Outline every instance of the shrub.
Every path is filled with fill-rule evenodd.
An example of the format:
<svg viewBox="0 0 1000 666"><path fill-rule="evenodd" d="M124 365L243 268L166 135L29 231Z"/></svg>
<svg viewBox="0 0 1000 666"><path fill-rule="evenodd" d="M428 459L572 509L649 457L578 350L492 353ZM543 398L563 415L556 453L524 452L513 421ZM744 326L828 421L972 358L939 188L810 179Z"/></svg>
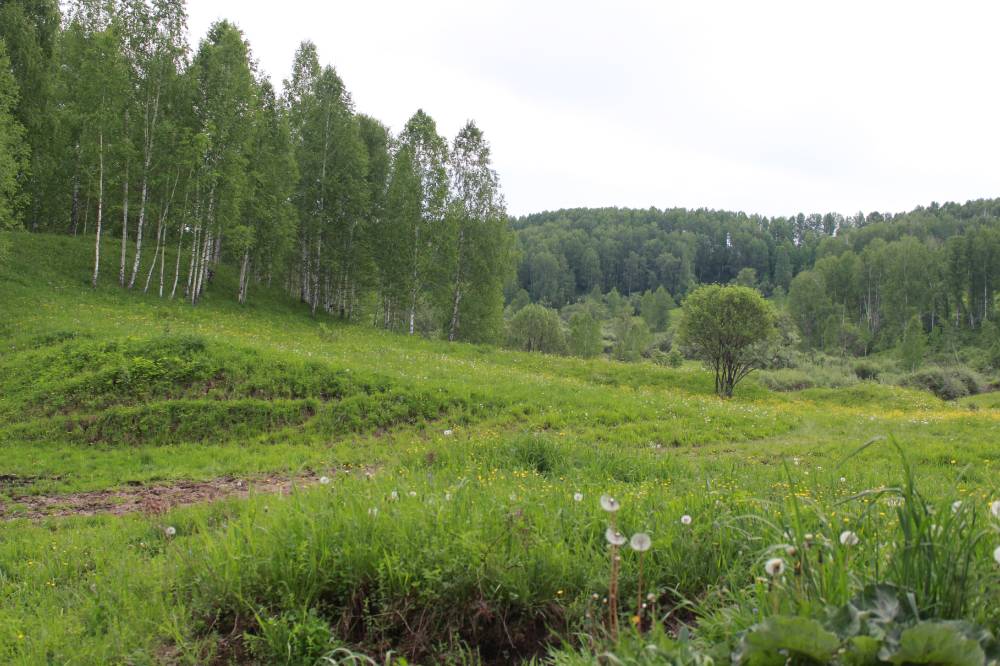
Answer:
<svg viewBox="0 0 1000 666"><path fill-rule="evenodd" d="M536 351L561 354L566 351L566 343L558 313L541 305L531 304L518 311L510 321L508 329L507 343L509 347L525 351Z"/></svg>
<svg viewBox="0 0 1000 666"><path fill-rule="evenodd" d="M881 372L880 368L870 361L863 361L865 360L855 363L853 370L858 379L865 381L870 381L877 380Z"/></svg>
<svg viewBox="0 0 1000 666"><path fill-rule="evenodd" d="M817 385L812 376L804 371L797 369L784 369L772 371L762 372L759 375L760 382L766 387L774 391L797 391L815 387Z"/></svg>
<svg viewBox="0 0 1000 666"><path fill-rule="evenodd" d="M980 392L983 382L976 373L966 367L953 367L949 368L937 367L928 367L909 374L902 378L901 385L926 390L945 400L952 400Z"/></svg>

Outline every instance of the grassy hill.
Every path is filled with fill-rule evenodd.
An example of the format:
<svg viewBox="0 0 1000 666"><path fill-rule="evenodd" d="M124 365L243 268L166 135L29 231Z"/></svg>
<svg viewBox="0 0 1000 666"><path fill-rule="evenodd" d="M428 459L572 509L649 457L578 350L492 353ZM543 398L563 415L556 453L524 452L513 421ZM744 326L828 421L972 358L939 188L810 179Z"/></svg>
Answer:
<svg viewBox="0 0 1000 666"><path fill-rule="evenodd" d="M621 605L642 625L670 610L665 627L695 626L693 648L728 655L742 632L772 615L820 616L877 580L912 590L924 616L967 620L998 629L996 538L986 504L999 497L1000 413L986 397L967 404L946 403L925 393L866 383L843 389L772 393L750 380L730 402L715 398L710 377L693 363L677 368L542 356L397 335L311 316L277 292L253 286L247 307L235 304L236 278L223 267L199 306L118 289L109 252L100 289L89 288L90 241L59 236L7 235L15 253L0 269L0 555L0 661L10 663L309 663L343 645L335 660L355 652L404 654L417 663L507 662L539 656L569 640L560 663L587 663L593 653L574 643L581 631L603 644L610 573L605 531L610 518L623 533L649 532L654 546L647 554L621 554ZM261 492L209 504L129 514L37 518L35 498L57 507L84 495L226 478L251 486L263 476L310 480L285 497ZM927 505L908 492L898 450L884 442L847 457L874 436L890 436L904 452ZM660 631L640 637L624 629L618 653L653 642L666 654L679 645ZM783 546L792 574L775 585L760 582L763 564ZM827 557L807 550L806 533L831 540ZM611 517L597 503L601 494L612 493L624 507ZM836 546L842 530L857 532L860 542L852 551ZM915 534L923 556L903 548ZM654 595L638 609L640 592Z"/></svg>

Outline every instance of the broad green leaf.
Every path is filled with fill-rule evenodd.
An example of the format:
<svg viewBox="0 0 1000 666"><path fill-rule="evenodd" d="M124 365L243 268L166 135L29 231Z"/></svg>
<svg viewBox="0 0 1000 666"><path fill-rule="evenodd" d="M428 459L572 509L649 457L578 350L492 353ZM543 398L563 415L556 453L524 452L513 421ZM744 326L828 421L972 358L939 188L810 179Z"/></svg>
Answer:
<svg viewBox="0 0 1000 666"><path fill-rule="evenodd" d="M747 666L782 666L793 656L801 660L821 664L827 664L840 644L836 635L824 629L820 623L810 618L797 617L775 616L754 627L744 636L736 661Z"/></svg>
<svg viewBox="0 0 1000 666"><path fill-rule="evenodd" d="M977 642L964 636L956 625L937 622L922 622L902 632L898 650L892 655L882 655L882 659L895 664L933 664L937 666L982 666L985 662L985 654Z"/></svg>

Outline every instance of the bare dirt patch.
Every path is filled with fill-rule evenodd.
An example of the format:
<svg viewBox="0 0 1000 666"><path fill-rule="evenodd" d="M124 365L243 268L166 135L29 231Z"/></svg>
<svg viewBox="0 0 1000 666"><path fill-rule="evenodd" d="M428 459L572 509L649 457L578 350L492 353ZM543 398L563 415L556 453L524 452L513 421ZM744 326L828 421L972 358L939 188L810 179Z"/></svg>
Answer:
<svg viewBox="0 0 1000 666"><path fill-rule="evenodd" d="M0 520L19 518L38 519L48 517L73 516L88 516L100 514L122 515L136 512L157 515L178 506L216 501L228 498L244 498L251 494L287 494L295 487L305 487L318 483L321 476L313 474L294 476L269 476L242 478L232 476L203 481L178 481L174 483L57 495L20 496L8 501L0 501Z"/></svg>

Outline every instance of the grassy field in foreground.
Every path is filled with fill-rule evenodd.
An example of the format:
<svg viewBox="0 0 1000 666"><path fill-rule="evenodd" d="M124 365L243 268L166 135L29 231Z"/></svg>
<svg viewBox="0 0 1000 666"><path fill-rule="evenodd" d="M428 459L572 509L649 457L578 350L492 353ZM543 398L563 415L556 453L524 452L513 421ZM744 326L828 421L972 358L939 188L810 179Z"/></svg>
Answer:
<svg viewBox="0 0 1000 666"><path fill-rule="evenodd" d="M109 255L105 287L88 288L89 242L61 236L17 235L12 263L0 267L0 495L6 521L0 528L0 663L313 663L324 654L342 662L354 653L405 655L413 663L505 662L533 658L583 664L607 648L636 663L696 663L701 651L727 657L751 636L781 635L780 618L822 619L876 582L894 585L924 619L966 619L994 632L1000 627L995 549L1000 543L987 505L999 497L1000 412L986 395L965 403L945 403L926 393L872 384L778 394L748 381L729 402L715 398L709 375L693 363L677 368L542 356L402 336L310 316L275 292L252 288L248 307L234 303L235 278L222 269L199 307L119 290ZM194 480L307 472L332 479L284 497L260 495L152 515L69 517L31 521L18 517L27 496L77 493ZM622 551L621 568L622 638L607 642L605 605L609 590L608 516L597 502L607 492L622 502L616 525L623 533L649 532L653 546L644 556ZM692 637L678 642L656 630L639 638L627 618L673 631L690 624ZM892 438L909 462L920 497L909 490L900 452L889 442L849 455L876 435ZM769 580L762 566L778 554L789 572ZM838 544L844 530L858 536L854 546Z"/></svg>

